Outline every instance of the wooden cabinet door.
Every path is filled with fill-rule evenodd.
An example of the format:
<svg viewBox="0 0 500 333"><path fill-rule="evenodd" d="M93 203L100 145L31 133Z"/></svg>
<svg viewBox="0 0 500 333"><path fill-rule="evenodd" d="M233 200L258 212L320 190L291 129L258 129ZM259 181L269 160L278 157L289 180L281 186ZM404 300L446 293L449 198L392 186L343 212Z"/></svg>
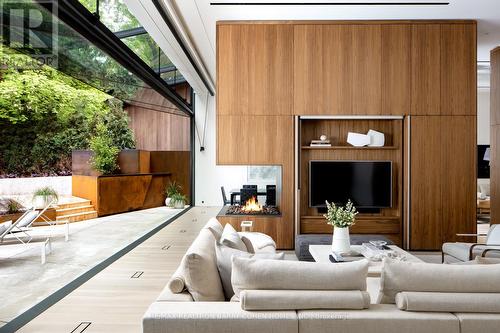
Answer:
<svg viewBox="0 0 500 333"><path fill-rule="evenodd" d="M231 165L279 165L293 163L293 149L294 145L293 136L293 116L234 116L218 115L217 142L217 163Z"/></svg>
<svg viewBox="0 0 500 333"><path fill-rule="evenodd" d="M293 26L284 24L222 24L217 26L217 109L218 115L291 115L293 106Z"/></svg>
<svg viewBox="0 0 500 333"><path fill-rule="evenodd" d="M441 124L440 117L422 116L411 117L410 144L410 231L410 249L415 250L430 250L439 249L441 245L442 235L442 183L441 162L443 148L441 138Z"/></svg>
<svg viewBox="0 0 500 333"><path fill-rule="evenodd" d="M441 64L441 26L438 24L433 25L429 24L414 24L411 28L411 93L411 102L410 115L440 115L440 110L441 78L440 74Z"/></svg>
<svg viewBox="0 0 500 333"><path fill-rule="evenodd" d="M217 118L217 164L224 165L243 165L248 164L248 141L246 125L243 121L243 118L239 116L219 115Z"/></svg>
<svg viewBox="0 0 500 333"><path fill-rule="evenodd" d="M294 90L294 114L299 115L348 115L352 113L352 29L349 25L295 25L294 30L294 78L293 82Z"/></svg>
<svg viewBox="0 0 500 333"><path fill-rule="evenodd" d="M411 29L410 25L394 25L382 25L382 45L381 49L382 55L381 80L382 108L381 113L385 115L404 115L409 114L410 104L410 59Z"/></svg>
<svg viewBox="0 0 500 333"><path fill-rule="evenodd" d="M442 215L443 226L442 235L442 242L467 241L471 241L471 239L461 239L455 235L458 233L476 233L476 196L477 191L476 178L476 142L477 138L476 121L476 116L441 116L442 153L441 177L442 181L442 204L443 208Z"/></svg>
<svg viewBox="0 0 500 333"><path fill-rule="evenodd" d="M411 116L410 166L410 250L440 250L443 243L453 241L462 240L455 234L460 233L476 233L476 121L475 116Z"/></svg>
<svg viewBox="0 0 500 333"><path fill-rule="evenodd" d="M476 82L477 75L476 68L476 24L446 24L441 26L441 115L476 115L476 95L477 91Z"/></svg>
<svg viewBox="0 0 500 333"><path fill-rule="evenodd" d="M381 70L382 56L381 25L352 25L352 77L351 81L352 91L352 114L357 115L378 115L382 114Z"/></svg>

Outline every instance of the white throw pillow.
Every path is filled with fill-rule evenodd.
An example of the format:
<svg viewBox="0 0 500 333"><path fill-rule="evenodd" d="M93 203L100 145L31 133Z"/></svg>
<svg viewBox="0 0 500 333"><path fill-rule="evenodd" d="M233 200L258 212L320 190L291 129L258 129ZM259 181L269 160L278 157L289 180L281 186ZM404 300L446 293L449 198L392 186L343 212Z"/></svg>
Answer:
<svg viewBox="0 0 500 333"><path fill-rule="evenodd" d="M248 252L252 253L267 252L275 252L276 248L276 244L273 239L269 236L265 234L258 232L238 232L239 236L246 246Z"/></svg>
<svg viewBox="0 0 500 333"><path fill-rule="evenodd" d="M181 262L181 267L176 272L174 278L178 279L181 275L184 280L185 286L195 301L225 301L222 285L217 267L217 263L214 244L215 238L210 230L206 229L202 229L199 234L186 253ZM179 287L174 287L174 290L179 290Z"/></svg>
<svg viewBox="0 0 500 333"><path fill-rule="evenodd" d="M247 248L245 244L241 239L238 233L233 227L231 224L227 223L224 228L219 242L222 244L234 249L237 249L241 251L247 252Z"/></svg>
<svg viewBox="0 0 500 333"><path fill-rule="evenodd" d="M210 218L206 225L203 227L209 229L212 233L217 241L219 241L223 232L223 227L220 223L216 218L212 217L213 218Z"/></svg>
<svg viewBox="0 0 500 333"><path fill-rule="evenodd" d="M498 282L500 274L500 265L449 265L425 263L401 262L385 258L383 263L383 267L380 282L380 291L378 303L387 304L395 304L395 297L397 293L406 291L421 292L476 293L500 293L500 286Z"/></svg>
<svg viewBox="0 0 500 333"><path fill-rule="evenodd" d="M215 245L216 251L217 265L219 272L226 300L230 300L234 293L233 288L231 283L232 265L232 257L234 256L247 258L264 259L284 260L284 252L278 253L267 252L254 254L242 251L228 247L222 244L216 243Z"/></svg>
<svg viewBox="0 0 500 333"><path fill-rule="evenodd" d="M232 274L231 279L233 288L237 298L242 290L357 290L366 291L366 281L369 264L367 260L363 260L339 264L329 264L310 262L290 261L268 260L257 260L233 256L232 259Z"/></svg>

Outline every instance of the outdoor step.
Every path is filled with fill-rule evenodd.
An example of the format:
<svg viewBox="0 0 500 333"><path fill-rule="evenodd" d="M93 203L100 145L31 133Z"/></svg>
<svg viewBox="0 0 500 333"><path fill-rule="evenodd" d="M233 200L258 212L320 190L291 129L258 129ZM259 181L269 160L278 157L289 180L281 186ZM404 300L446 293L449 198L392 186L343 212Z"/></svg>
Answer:
<svg viewBox="0 0 500 333"><path fill-rule="evenodd" d="M70 215L72 214L86 212L90 212L94 211L94 207L91 205L84 205L80 206L66 208L60 209L61 208L56 209L56 216Z"/></svg>
<svg viewBox="0 0 500 333"><path fill-rule="evenodd" d="M58 209L63 209L75 207L86 206L91 205L91 201L86 199L80 199L74 201L63 203L58 203L57 206Z"/></svg>
<svg viewBox="0 0 500 333"><path fill-rule="evenodd" d="M61 222L59 221L64 221L75 222L87 220L95 218L97 218L97 212L95 211L90 211L86 212L83 212L58 216L56 217L56 221Z"/></svg>

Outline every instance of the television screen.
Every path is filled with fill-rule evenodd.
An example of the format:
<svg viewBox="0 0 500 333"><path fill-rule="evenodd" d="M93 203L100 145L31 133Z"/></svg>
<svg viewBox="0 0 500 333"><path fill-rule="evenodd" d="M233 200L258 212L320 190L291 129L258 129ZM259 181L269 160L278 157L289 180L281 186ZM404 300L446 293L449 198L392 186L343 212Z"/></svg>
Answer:
<svg viewBox="0 0 500 333"><path fill-rule="evenodd" d="M310 161L309 170L309 203L310 207L326 207L325 201L333 202L337 204L344 204L350 199L357 208L386 208L392 206L392 162L388 161Z"/></svg>
<svg viewBox="0 0 500 333"><path fill-rule="evenodd" d="M478 153L477 158L478 156L477 173L477 178L490 178L490 145L478 145Z"/></svg>

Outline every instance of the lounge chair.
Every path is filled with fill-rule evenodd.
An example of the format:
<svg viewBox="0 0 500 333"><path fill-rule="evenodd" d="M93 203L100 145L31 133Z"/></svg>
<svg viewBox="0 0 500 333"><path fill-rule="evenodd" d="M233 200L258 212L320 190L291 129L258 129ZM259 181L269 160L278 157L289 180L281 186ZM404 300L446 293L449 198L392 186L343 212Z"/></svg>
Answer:
<svg viewBox="0 0 500 333"><path fill-rule="evenodd" d="M463 262L473 260L477 256L481 256L483 252L488 249L500 249L500 225L496 224L491 225L487 235L477 234L457 234L463 237L467 236L472 237L483 236L487 236L486 244L470 243L463 243L459 242L453 243L444 243L442 247L442 259L444 263Z"/></svg>
<svg viewBox="0 0 500 333"><path fill-rule="evenodd" d="M39 211L36 210L32 207L25 212L15 222L11 221L4 222L0 227L0 243L4 243L3 242L8 235L12 236L20 242L24 244L28 243L32 240L32 236L29 233L33 224L37 219L41 218L49 225L55 224L44 217L44 215L48 208L52 205L54 201L51 201L46 207Z"/></svg>

